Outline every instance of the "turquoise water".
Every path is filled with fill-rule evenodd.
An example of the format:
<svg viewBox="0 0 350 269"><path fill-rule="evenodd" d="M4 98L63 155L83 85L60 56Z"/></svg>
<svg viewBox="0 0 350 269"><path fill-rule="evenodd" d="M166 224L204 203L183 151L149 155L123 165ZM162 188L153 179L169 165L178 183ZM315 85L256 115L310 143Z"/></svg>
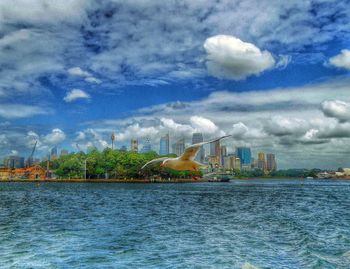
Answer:
<svg viewBox="0 0 350 269"><path fill-rule="evenodd" d="M39 184L25 183L0 183L0 268L268 268L350 268L350 181L310 181L288 180L251 180L225 183L171 184L88 184L46 183Z"/></svg>

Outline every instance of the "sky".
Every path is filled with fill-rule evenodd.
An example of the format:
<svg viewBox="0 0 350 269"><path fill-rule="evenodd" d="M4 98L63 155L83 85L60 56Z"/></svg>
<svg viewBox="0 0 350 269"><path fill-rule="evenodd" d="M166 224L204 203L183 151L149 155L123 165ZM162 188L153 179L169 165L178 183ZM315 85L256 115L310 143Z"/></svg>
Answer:
<svg viewBox="0 0 350 269"><path fill-rule="evenodd" d="M231 153L238 146L251 146L254 156L260 151L275 153L280 168L327 168L350 167L350 1L326 1L222 0L210 1L192 0L170 1L122 0L70 0L60 1L38 0L1 0L0 5L0 157L11 155L29 156L35 141L39 141L35 157L45 156L52 147L77 151L77 143L83 151L92 146L101 149L110 146L111 132L115 133L117 147L130 146L130 138L138 138L141 146L148 136L155 150L159 150L159 138L169 132L172 143L183 136L189 144L193 132L202 132L206 140L228 134L233 136L223 142Z"/></svg>

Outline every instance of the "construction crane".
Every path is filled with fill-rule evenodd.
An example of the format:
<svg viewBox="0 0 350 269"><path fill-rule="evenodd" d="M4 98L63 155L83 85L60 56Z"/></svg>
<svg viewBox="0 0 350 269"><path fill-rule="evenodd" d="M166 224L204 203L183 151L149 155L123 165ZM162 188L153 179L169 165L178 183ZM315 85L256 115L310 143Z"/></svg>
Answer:
<svg viewBox="0 0 350 269"><path fill-rule="evenodd" d="M33 157L36 149L37 143L38 141L36 140L31 153L27 160L27 166L30 167L32 166L33 162Z"/></svg>
<svg viewBox="0 0 350 269"><path fill-rule="evenodd" d="M77 142L76 144L76 148L77 148L79 152L83 152L79 146Z"/></svg>

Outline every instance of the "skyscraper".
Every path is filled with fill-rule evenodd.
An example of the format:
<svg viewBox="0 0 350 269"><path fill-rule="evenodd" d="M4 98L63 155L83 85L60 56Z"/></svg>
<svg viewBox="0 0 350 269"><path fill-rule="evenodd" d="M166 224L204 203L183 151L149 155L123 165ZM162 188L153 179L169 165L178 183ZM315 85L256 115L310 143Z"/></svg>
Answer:
<svg viewBox="0 0 350 269"><path fill-rule="evenodd" d="M164 136L160 138L160 147L159 154L162 155L168 155L169 153L169 134L168 134L164 135Z"/></svg>
<svg viewBox="0 0 350 269"><path fill-rule="evenodd" d="M205 155L205 151L203 147L204 146L202 146L196 156L195 160L198 162L203 163L204 161ZM202 133L193 133L192 140L192 144L200 143L203 142L203 137Z"/></svg>
<svg viewBox="0 0 350 269"><path fill-rule="evenodd" d="M23 168L24 166L24 157L14 156L10 156L6 158L5 158L4 162L4 166L8 168Z"/></svg>
<svg viewBox="0 0 350 269"><path fill-rule="evenodd" d="M251 149L247 147L238 147L236 150L236 154L239 159L240 159L241 163L241 168L244 169L249 169L251 165Z"/></svg>
<svg viewBox="0 0 350 269"><path fill-rule="evenodd" d="M150 139L149 137L146 137L144 141L144 144L141 150L142 154L143 153L151 152L152 150L151 146Z"/></svg>
<svg viewBox="0 0 350 269"><path fill-rule="evenodd" d="M54 160L57 159L58 155L58 153L57 146L55 146L51 149L50 154L50 160Z"/></svg>
<svg viewBox="0 0 350 269"><path fill-rule="evenodd" d="M131 150L133 152L138 152L138 140L136 139L131 139L130 151Z"/></svg>
<svg viewBox="0 0 350 269"><path fill-rule="evenodd" d="M228 156L227 155L227 150L226 146L221 146L220 149L220 166L222 166L223 168L224 164L224 157Z"/></svg>
<svg viewBox="0 0 350 269"><path fill-rule="evenodd" d="M267 153L269 154L266 154L267 163L266 167L269 172L277 170L277 166L276 161L275 154Z"/></svg>
<svg viewBox="0 0 350 269"><path fill-rule="evenodd" d="M211 143L210 144L210 154L211 156L215 156L220 157L220 141L216 141Z"/></svg>
<svg viewBox="0 0 350 269"><path fill-rule="evenodd" d="M265 153L263 152L259 152L258 155L258 169L265 171L266 169Z"/></svg>
<svg viewBox="0 0 350 269"><path fill-rule="evenodd" d="M174 153L178 156L179 156L184 152L185 146L185 139L183 138L179 140L174 144L173 145L173 153Z"/></svg>

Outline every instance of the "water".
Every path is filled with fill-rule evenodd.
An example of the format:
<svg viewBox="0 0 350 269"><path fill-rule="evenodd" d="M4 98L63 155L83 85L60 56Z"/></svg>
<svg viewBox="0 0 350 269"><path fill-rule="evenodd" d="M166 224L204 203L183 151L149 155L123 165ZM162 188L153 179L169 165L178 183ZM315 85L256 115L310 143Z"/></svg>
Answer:
<svg viewBox="0 0 350 269"><path fill-rule="evenodd" d="M24 183L0 183L0 268L245 268L350 268L350 181L312 181L284 180L252 180L225 183L171 184L88 184L44 183L40 184Z"/></svg>

